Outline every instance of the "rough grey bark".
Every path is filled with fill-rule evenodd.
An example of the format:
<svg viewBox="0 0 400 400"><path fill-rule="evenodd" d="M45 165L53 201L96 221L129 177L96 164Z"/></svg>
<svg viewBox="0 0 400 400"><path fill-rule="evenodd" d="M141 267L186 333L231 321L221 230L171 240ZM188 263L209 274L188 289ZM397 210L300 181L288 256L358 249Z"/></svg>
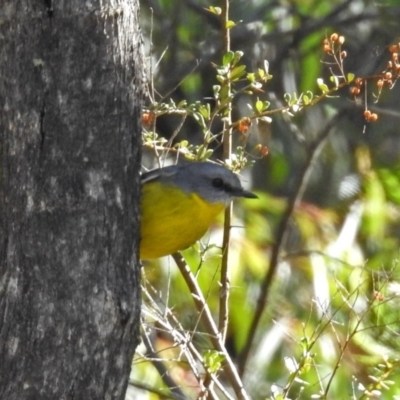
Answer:
<svg viewBox="0 0 400 400"><path fill-rule="evenodd" d="M133 352L137 344L140 307L139 266L137 257L140 149L140 97L143 70L138 22L138 0L68 1L2 0L0 4L0 400L47 399L124 399Z"/></svg>

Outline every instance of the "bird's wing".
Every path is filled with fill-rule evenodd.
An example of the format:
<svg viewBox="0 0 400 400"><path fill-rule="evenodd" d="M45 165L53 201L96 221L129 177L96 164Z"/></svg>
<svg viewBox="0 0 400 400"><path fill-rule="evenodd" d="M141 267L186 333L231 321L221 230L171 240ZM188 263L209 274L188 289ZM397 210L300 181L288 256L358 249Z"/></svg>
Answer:
<svg viewBox="0 0 400 400"><path fill-rule="evenodd" d="M141 182L142 186L143 184L158 180L161 176L165 177L169 177L177 173L178 169L176 165L175 165L167 167L156 169L146 172L141 175Z"/></svg>

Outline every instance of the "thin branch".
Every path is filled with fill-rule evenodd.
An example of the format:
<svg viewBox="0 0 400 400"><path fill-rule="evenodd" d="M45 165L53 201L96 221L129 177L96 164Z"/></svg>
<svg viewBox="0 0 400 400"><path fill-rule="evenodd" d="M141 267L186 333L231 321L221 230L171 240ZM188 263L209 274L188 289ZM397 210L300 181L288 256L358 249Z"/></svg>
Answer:
<svg viewBox="0 0 400 400"><path fill-rule="evenodd" d="M150 317L150 319L157 321L157 325L161 327L172 335L174 343L178 343L185 355L186 359L190 366L191 370L198 382L202 393L207 393L208 398L213 399L218 399L218 397L211 386L211 381L217 386L221 393L225 395L226 399L230 400L234 400L226 390L223 383L218 380L217 376L209 371L203 357L196 348L192 341L192 337L187 335L185 330L170 308L166 307L163 313L159 308L158 303L151 296L146 287L144 287L143 292L153 308L153 313L149 310L143 309L142 312ZM203 380L195 362L198 362L204 368ZM169 321L171 320L177 326L175 326Z"/></svg>
<svg viewBox="0 0 400 400"><path fill-rule="evenodd" d="M186 400L188 399L173 379L169 373L165 365L160 361L154 359L156 355L153 346L152 341L149 336L144 332L142 335L142 339L145 345L147 353L146 356L152 358L152 363L157 370L161 377L164 382L171 392L173 398L180 400Z"/></svg>
<svg viewBox="0 0 400 400"><path fill-rule="evenodd" d="M237 399L242 400L248 400L250 399L244 388L236 368L221 339L220 333L219 333L203 294L196 279L183 258L178 252L172 255L192 295L196 307L199 313L206 330L209 334L214 348L222 354L225 358L224 371L236 395Z"/></svg>
<svg viewBox="0 0 400 400"><path fill-rule="evenodd" d="M159 398L166 399L180 400L182 398L170 393L165 393L165 391L157 389L141 381L141 382L134 380L129 380L129 385L137 388L147 392L155 394L159 396Z"/></svg>
<svg viewBox="0 0 400 400"><path fill-rule="evenodd" d="M220 301L219 306L219 319L218 328L221 335L221 340L224 344L226 338L229 316L229 294L230 284L228 267L229 265L229 248L232 213L232 203L225 209L222 251L221 276ZM223 124L224 124L223 135L223 154L224 160L230 160L232 151L232 130L230 127L232 124L232 105L231 100L227 105L226 113ZM226 53L230 50L230 31L227 26L229 19L229 0L222 0L222 11L221 15L223 43L223 52ZM225 84L227 91L227 97L229 98L231 91L231 83L229 78Z"/></svg>

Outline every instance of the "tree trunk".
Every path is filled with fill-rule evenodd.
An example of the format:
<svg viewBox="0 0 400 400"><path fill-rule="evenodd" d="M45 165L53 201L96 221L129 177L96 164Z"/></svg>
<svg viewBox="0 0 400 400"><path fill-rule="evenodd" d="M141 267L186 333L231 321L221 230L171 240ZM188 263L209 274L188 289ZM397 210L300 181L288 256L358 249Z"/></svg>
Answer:
<svg viewBox="0 0 400 400"><path fill-rule="evenodd" d="M33 0L1 0L0 5L0 400L47 399L124 399L133 354L139 339L140 297L138 251L139 170L140 166L140 111L143 64L138 18L138 0L90 1L73 0L56 2Z"/></svg>

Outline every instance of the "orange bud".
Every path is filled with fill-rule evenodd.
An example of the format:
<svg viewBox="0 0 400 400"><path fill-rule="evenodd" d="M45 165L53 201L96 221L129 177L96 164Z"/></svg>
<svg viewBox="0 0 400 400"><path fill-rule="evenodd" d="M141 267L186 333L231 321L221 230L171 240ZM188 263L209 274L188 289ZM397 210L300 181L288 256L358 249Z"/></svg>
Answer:
<svg viewBox="0 0 400 400"><path fill-rule="evenodd" d="M337 33L333 33L332 35L331 33L330 40L333 42L337 41L339 37Z"/></svg>
<svg viewBox="0 0 400 400"><path fill-rule="evenodd" d="M384 81L381 79L380 78L377 82L377 86L378 88L382 88L384 85Z"/></svg>
<svg viewBox="0 0 400 400"><path fill-rule="evenodd" d="M388 80L392 78L392 73L390 72L386 72L385 75L385 79L389 79Z"/></svg>
<svg viewBox="0 0 400 400"><path fill-rule="evenodd" d="M371 111L370 110L365 110L364 113L365 120L366 118L368 121L371 115Z"/></svg>
<svg viewBox="0 0 400 400"><path fill-rule="evenodd" d="M376 113L372 113L368 120L371 122L376 122L378 119L378 115Z"/></svg>
<svg viewBox="0 0 400 400"><path fill-rule="evenodd" d="M244 117L246 118L243 118L239 121L237 129L242 133L246 133L251 125L251 121L250 118Z"/></svg>
<svg viewBox="0 0 400 400"><path fill-rule="evenodd" d="M354 82L356 86L360 87L361 86L363 85L363 79L361 78L355 78Z"/></svg>
<svg viewBox="0 0 400 400"><path fill-rule="evenodd" d="M378 291L374 291L374 298L379 301L384 301L385 299L384 293L383 295L382 293Z"/></svg>
<svg viewBox="0 0 400 400"><path fill-rule="evenodd" d="M154 120L154 114L150 112L143 112L142 117L142 123L148 125L152 124Z"/></svg>
<svg viewBox="0 0 400 400"><path fill-rule="evenodd" d="M261 155L263 157L267 156L269 153L269 148L266 146L261 145L263 144L258 144L257 146L256 144L256 149Z"/></svg>
<svg viewBox="0 0 400 400"><path fill-rule="evenodd" d="M351 87L350 91L351 93L351 94L355 95L359 95L360 93L360 88L358 87Z"/></svg>

